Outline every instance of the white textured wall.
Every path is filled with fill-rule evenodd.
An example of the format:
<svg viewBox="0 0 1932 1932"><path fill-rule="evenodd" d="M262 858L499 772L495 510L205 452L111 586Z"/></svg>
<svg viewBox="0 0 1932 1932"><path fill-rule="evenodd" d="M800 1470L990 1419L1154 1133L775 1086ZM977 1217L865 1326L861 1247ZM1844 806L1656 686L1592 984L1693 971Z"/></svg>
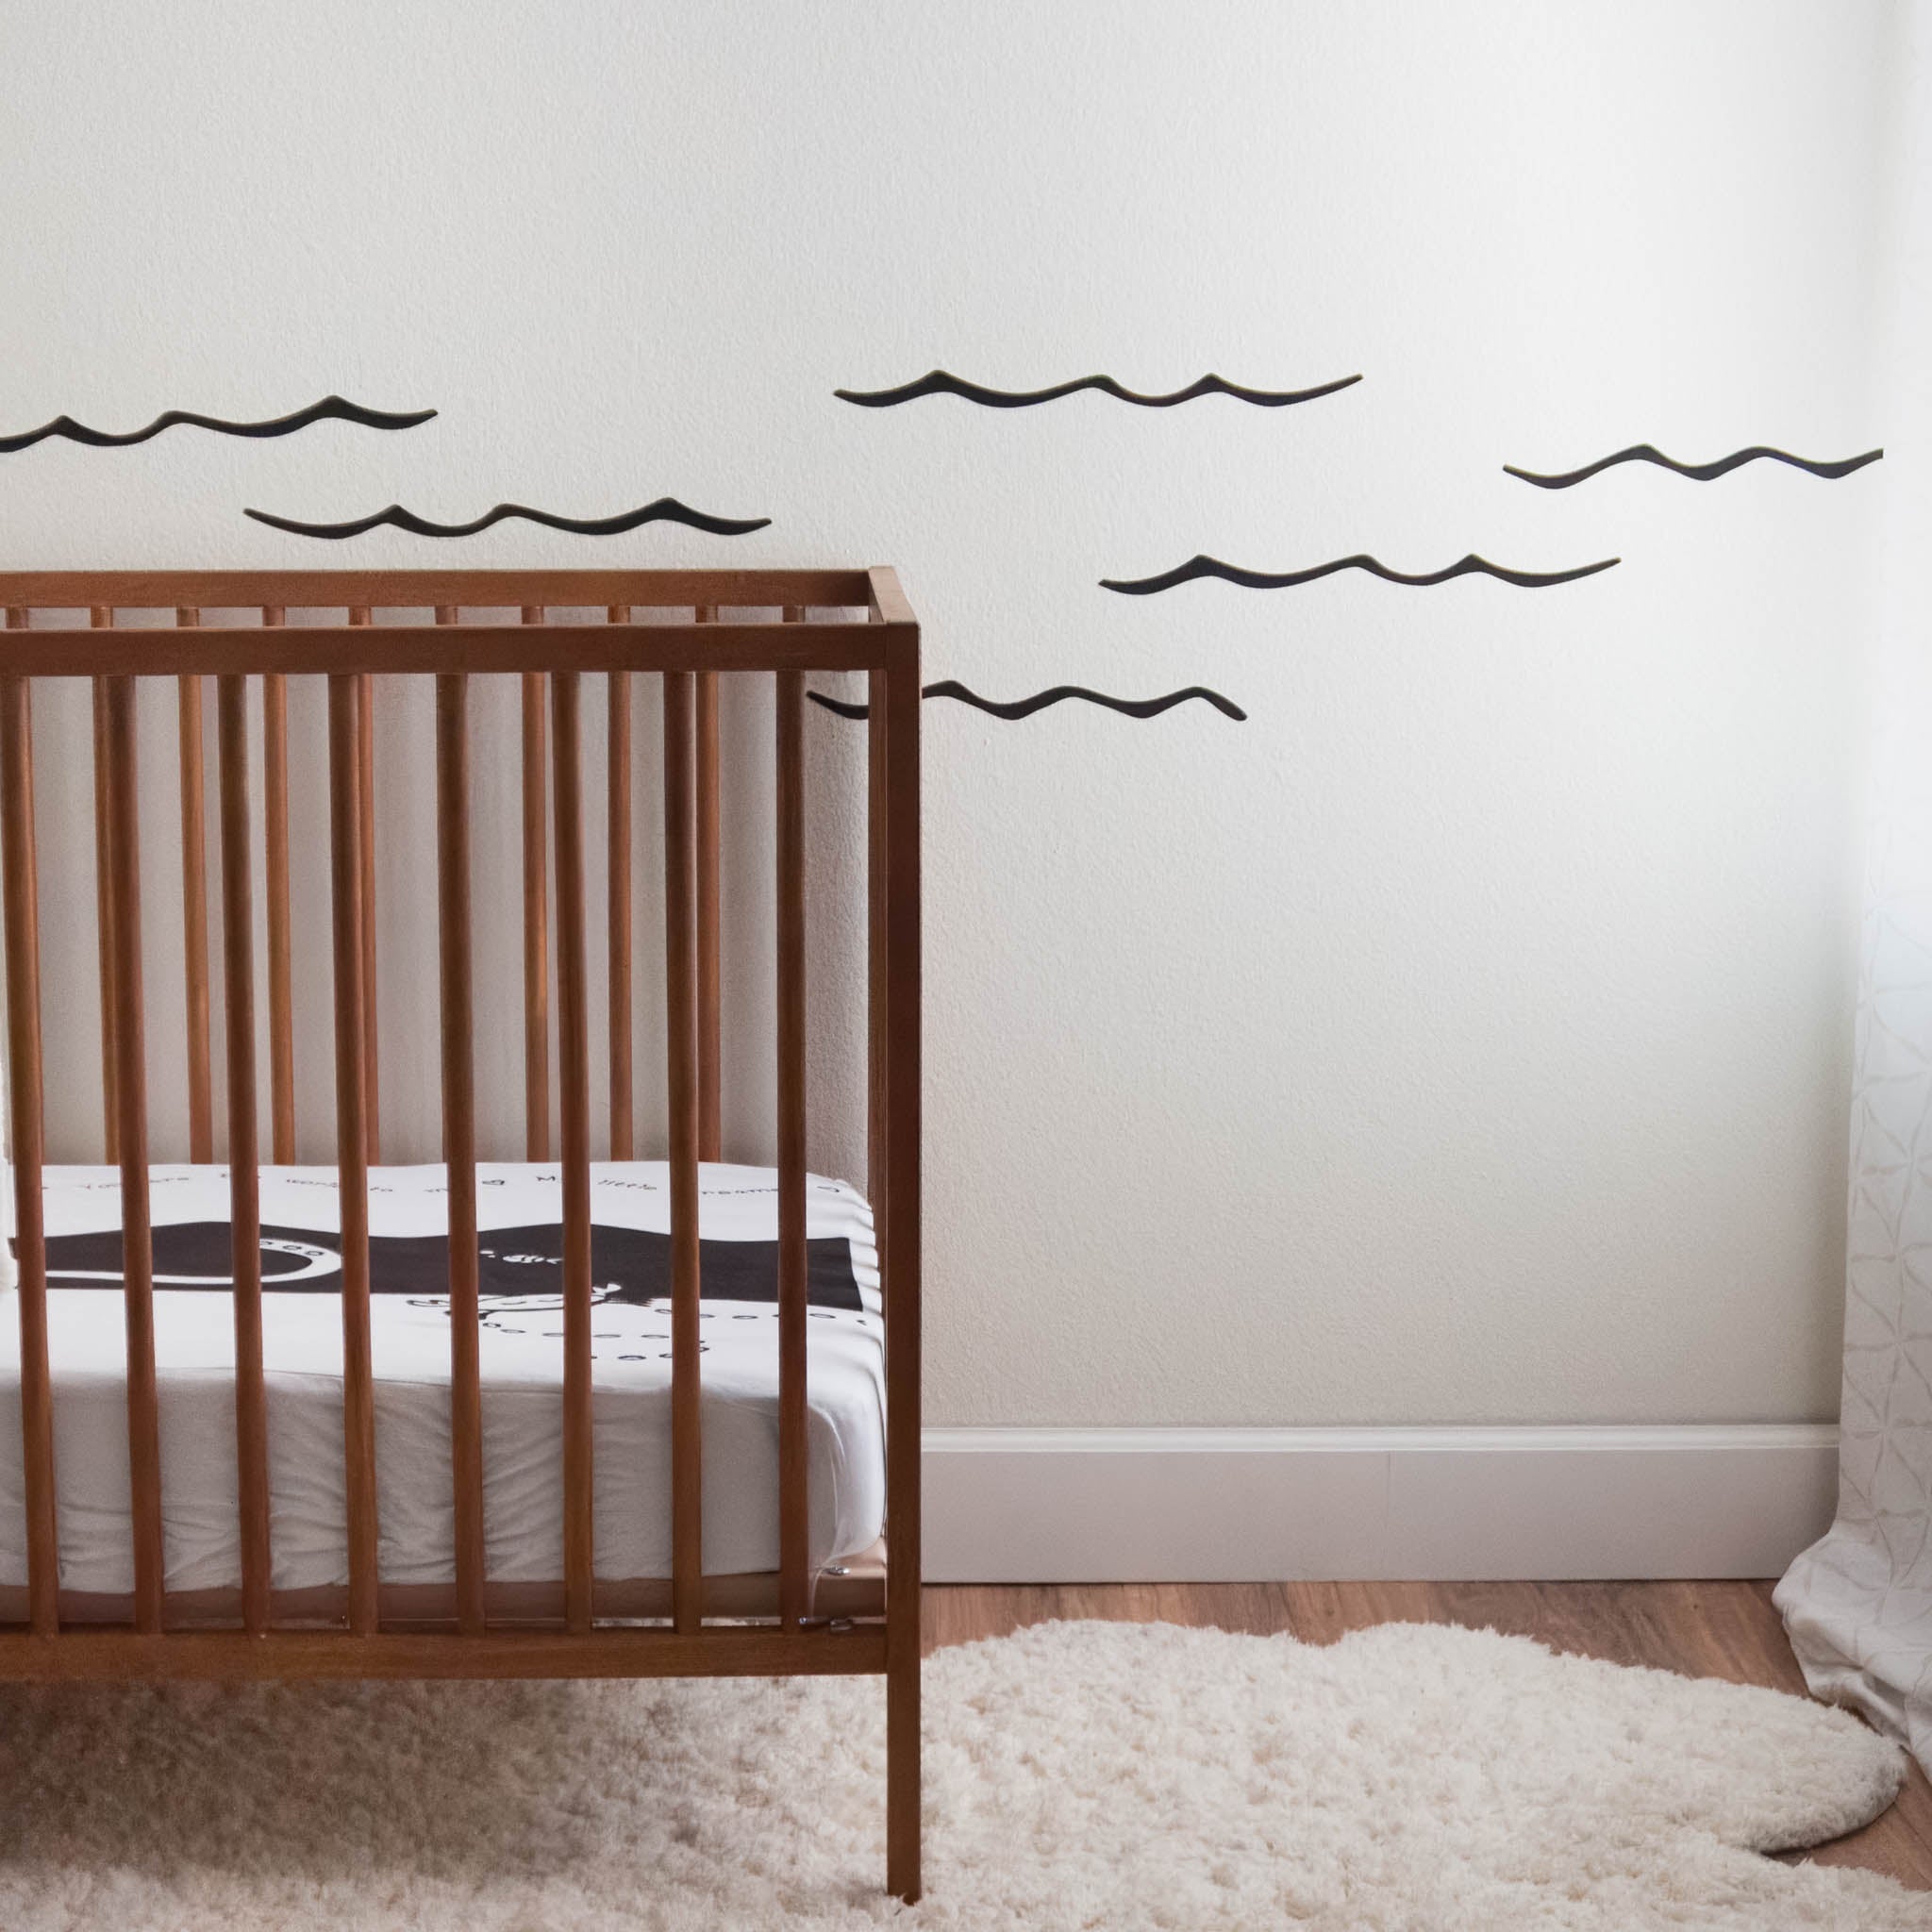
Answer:
<svg viewBox="0 0 1932 1932"><path fill-rule="evenodd" d="M1867 392L1890 9L1857 0L1108 5L319 5L31 6L9 15L0 87L0 430L56 415L128 427L168 406L270 416L325 392L442 415L402 436L333 425L254 444L178 431L122 453L52 443L0 460L0 561L8 565L894 561L926 622L930 671L1005 697L1067 679L1138 696L1202 681L1250 710L1238 726L1195 705L1148 725L1070 706L1014 726L928 705L929 1407L940 1424L1785 1419L1829 1415L1837 1388L1854 838L1869 559L1884 466L1832 485L1763 464L1707 487L1631 466L1565 494L1529 489L1500 465L1565 468L1645 438L1693 459L1760 441L1834 458L1884 440L1883 401ZM390 1155L433 1152L434 1076L414 941L393 921L430 887L422 697L384 731ZM457 521L504 498L599 515L663 494L773 527L730 542L663 526L601 543L510 524L461 545L382 533L329 548L252 525L241 507L347 518L394 500ZM1139 388L1172 389L1208 369L1264 387L1366 375L1338 397L1279 412L1217 400L1150 413L1091 395L1015 413L940 400L865 412L830 391L901 383L934 365L1016 389L1104 370ZM1137 601L1095 589L1205 552L1280 570L1361 550L1424 571L1474 550L1524 569L1624 558L1600 578L1533 593L1481 579L1414 591L1351 575L1269 595L1208 583ZM95 1129L89 873L44 869L56 1152L84 1153ZM813 718L828 913L849 906L853 728ZM513 1139L518 1088L514 900L501 896L485 1069L497 1133ZM73 842L88 790L84 704L42 706L45 841ZM151 917L159 1151L178 1151L180 1047L165 956L177 915L158 870ZM819 1161L857 1158L851 1029L825 1035ZM305 1139L326 1142L325 964L305 966ZM169 713L157 693L148 745L153 862L170 862ZM513 776L485 769L477 837L510 857ZM818 934L821 987L842 990L851 936L828 916ZM762 1074L748 1046L732 1070L747 1145ZM758 702L733 694L733 742L757 748ZM741 1019L766 980L749 965L733 981ZM759 902L738 897L733 938L758 937Z"/></svg>

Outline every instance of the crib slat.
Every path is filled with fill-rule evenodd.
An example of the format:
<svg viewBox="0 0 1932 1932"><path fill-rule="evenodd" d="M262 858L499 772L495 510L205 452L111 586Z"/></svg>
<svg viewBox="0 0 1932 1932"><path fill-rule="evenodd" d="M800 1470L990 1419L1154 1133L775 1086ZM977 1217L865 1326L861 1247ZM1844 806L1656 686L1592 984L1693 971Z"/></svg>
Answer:
<svg viewBox="0 0 1932 1932"><path fill-rule="evenodd" d="M377 1529L368 1231L365 995L364 967L358 674L334 674L328 686L337 1138L342 1266L344 1435L347 1507L350 1627L364 1635L377 1628Z"/></svg>
<svg viewBox="0 0 1932 1932"><path fill-rule="evenodd" d="M631 679L626 671L607 674L608 708L607 774L608 777L608 1058L610 1158L615 1161L634 1158L634 1121L632 900ZM632 615L629 607L611 606L606 614L612 624L628 624Z"/></svg>
<svg viewBox="0 0 1932 1932"><path fill-rule="evenodd" d="M111 858L107 733L107 680L98 676L92 682L93 762L95 830L96 918L102 1067L104 1162L113 1166L119 1159L118 1050L115 1039L116 1002L113 978L114 944L112 926ZM115 614L110 607L92 607L89 620L93 628L112 628Z"/></svg>
<svg viewBox="0 0 1932 1932"><path fill-rule="evenodd" d="M694 924L693 673L663 673L668 1075L671 1158L673 1410L673 1591L675 1626L681 1632L695 1631L702 1620L702 1455L700 1407L699 1228L696 957Z"/></svg>
<svg viewBox="0 0 1932 1932"><path fill-rule="evenodd" d="M245 675L223 675L217 682L221 853L225 957L224 997L227 1066L227 1152L230 1179L239 1508L244 1625L252 1633L268 1629L270 1604L270 1517L262 1328L259 1190L254 994L253 924Z"/></svg>
<svg viewBox="0 0 1932 1932"><path fill-rule="evenodd" d="M292 1015L292 956L290 899L287 682L284 673L265 673L261 679L263 747L263 791L270 1055L271 1153L275 1164L292 1164L295 1159L295 1127ZM282 627L286 619L282 608L267 606L262 612L263 627Z"/></svg>
<svg viewBox="0 0 1932 1932"><path fill-rule="evenodd" d="M580 674L551 673L554 769L564 1315L564 1559L567 1628L577 1632L590 1628L592 1609L591 1254L590 1165L590 1083L582 795L580 786Z"/></svg>
<svg viewBox="0 0 1932 1932"><path fill-rule="evenodd" d="M478 1307L479 1274L474 1080L474 1022L466 676L445 673L437 677L438 814L443 1142L447 1169L452 1361L451 1425L458 1627L465 1636L483 1633L485 1568ZM438 623L455 623L455 609L438 610Z"/></svg>
<svg viewBox="0 0 1932 1932"><path fill-rule="evenodd" d="M868 858L867 873L868 1041L867 1189L874 1213L875 1246L883 1256L887 1209L886 1159L887 1043L886 958L886 674L880 669L868 673Z"/></svg>
<svg viewBox="0 0 1932 1932"><path fill-rule="evenodd" d="M525 1053L526 1158L534 1163L550 1159L548 932L546 865L545 687L541 673L522 674ZM521 612L524 624L541 624L545 614L541 607L525 607Z"/></svg>
<svg viewBox="0 0 1932 1932"><path fill-rule="evenodd" d="M718 675L701 670L695 676L696 916L697 929L699 1160L716 1161L722 1158L722 1048L720 734ZM700 607L693 611L696 623L716 622L716 607Z"/></svg>
<svg viewBox="0 0 1932 1932"><path fill-rule="evenodd" d="M138 783L134 677L119 675L107 679L106 724L117 1062L128 1420L135 1575L135 1624L142 1633L159 1631L163 1615L164 1560L152 1282L152 1246L147 1155L142 984L141 955Z"/></svg>
<svg viewBox="0 0 1932 1932"><path fill-rule="evenodd" d="M363 1006L363 1046L365 1064L366 1152L370 1164L380 1164L379 1042L375 854L374 694L373 677L362 673L357 685L358 764ZM372 609L358 606L348 612L351 626L367 626L372 621Z"/></svg>
<svg viewBox="0 0 1932 1932"><path fill-rule="evenodd" d="M776 673L776 832L778 1261L777 1284L779 1392L778 1430L780 1611L787 1628L809 1615L808 1516L806 1179L807 1153L805 874L803 730L804 674L790 670Z"/></svg>
<svg viewBox="0 0 1932 1932"><path fill-rule="evenodd" d="M4 853L9 1097L14 1180L24 1470L30 1620L35 1634L49 1638L58 1632L58 1526L54 1473L53 1418L47 1325L42 1182L43 1139L38 899L29 687L25 677L0 678L0 853ZM27 628L27 612L8 609L7 628Z"/></svg>
<svg viewBox="0 0 1932 1932"><path fill-rule="evenodd" d="M207 890L202 680L186 674L178 678L177 715L179 741L183 913L190 1159L200 1164L213 1161L213 1142L208 928ZM201 611L186 608L175 610L177 627L199 628Z"/></svg>

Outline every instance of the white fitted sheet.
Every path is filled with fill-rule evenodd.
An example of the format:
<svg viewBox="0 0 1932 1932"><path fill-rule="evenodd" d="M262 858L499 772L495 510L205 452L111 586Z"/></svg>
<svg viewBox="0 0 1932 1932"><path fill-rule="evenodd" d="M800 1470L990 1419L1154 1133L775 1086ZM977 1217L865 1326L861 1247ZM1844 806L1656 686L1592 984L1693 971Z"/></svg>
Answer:
<svg viewBox="0 0 1932 1932"><path fill-rule="evenodd" d="M553 1583L562 1576L561 1198L557 1164L482 1163L477 1171L484 1291L481 1349L487 1571L492 1581ZM167 1589L228 1589L240 1584L232 1298L226 1290L227 1169L158 1165L150 1170ZM295 1590L347 1582L339 1257L325 1241L340 1229L334 1168L262 1168L263 1269L282 1274L263 1296L274 1587ZM663 1578L671 1573L670 1314L660 1260L669 1227L669 1172L664 1162L593 1163L595 1563L599 1579ZM120 1178L109 1167L46 1170L50 1342L62 1590L125 1595L133 1586L124 1311L118 1250ZM451 1584L455 1574L449 1423L449 1302L436 1242L447 1234L445 1175L441 1164L371 1171L372 1270L379 1291L372 1295L381 1578L385 1584ZM770 1255L723 1244L776 1242L776 1175L771 1170L708 1163L700 1172L700 1235L709 1276L701 1301L705 1570L713 1575L777 1568L777 1325ZM808 1339L810 1560L820 1566L863 1551L882 1534L884 1499L882 1317L871 1208L849 1184L810 1176L806 1190L813 1270ZM0 1320L0 1586L25 1583L18 1327L9 1306Z"/></svg>

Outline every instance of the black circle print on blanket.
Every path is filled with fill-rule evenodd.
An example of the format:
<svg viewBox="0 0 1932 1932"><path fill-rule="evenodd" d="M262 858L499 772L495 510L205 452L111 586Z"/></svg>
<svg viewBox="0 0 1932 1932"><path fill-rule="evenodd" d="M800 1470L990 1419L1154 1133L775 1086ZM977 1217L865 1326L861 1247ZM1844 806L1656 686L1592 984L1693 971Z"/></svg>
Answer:
<svg viewBox="0 0 1932 1932"><path fill-rule="evenodd" d="M554 1296L562 1291L563 1228L554 1223L487 1230L479 1236L479 1291L486 1296ZM671 1295L672 1238L663 1232L592 1224L591 1271L600 1301L642 1306ZM157 1225L153 1231L155 1285L159 1290L229 1290L232 1284L232 1234L227 1223L206 1221ZM295 1292L338 1292L341 1270L340 1235L327 1231L265 1225L261 1231L263 1290ZM776 1305L779 1244L767 1241L706 1239L699 1242L702 1298ZM370 1237L371 1292L425 1299L448 1296L449 1259L446 1235ZM122 1234L111 1229L48 1237L45 1241L49 1288L117 1288L123 1283ZM863 1311L846 1237L811 1238L808 1242L808 1304L816 1308Z"/></svg>

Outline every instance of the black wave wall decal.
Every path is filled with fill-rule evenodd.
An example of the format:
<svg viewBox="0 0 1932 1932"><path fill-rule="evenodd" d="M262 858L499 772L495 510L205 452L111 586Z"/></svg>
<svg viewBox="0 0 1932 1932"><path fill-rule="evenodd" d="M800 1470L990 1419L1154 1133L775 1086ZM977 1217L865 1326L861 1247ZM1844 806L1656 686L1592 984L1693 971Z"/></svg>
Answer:
<svg viewBox="0 0 1932 1932"><path fill-rule="evenodd" d="M1440 572L1415 575L1393 571L1370 555L1358 554L1296 572L1269 574L1246 570L1201 554L1163 575L1132 580L1101 580L1101 587L1124 594L1147 596L1197 579L1214 577L1249 589L1270 590L1301 586L1346 570L1357 569L1393 583L1410 586L1432 586L1469 575L1485 575L1521 588L1542 588L1580 579L1613 567L1622 559L1615 558L1556 573L1533 573L1511 570L1470 553Z"/></svg>
<svg viewBox="0 0 1932 1932"><path fill-rule="evenodd" d="M1299 391L1268 391L1233 384L1212 373L1175 391L1158 395L1131 391L1108 375L1090 375L1035 391L1014 391L988 388L938 369L899 388L871 391L837 389L836 397L867 408L889 408L936 394L953 394L987 408L1010 408L1031 407L1091 389L1139 408L1167 408L1210 394L1223 394L1261 408L1281 408L1331 394L1362 380L1358 374Z"/></svg>
<svg viewBox="0 0 1932 1932"><path fill-rule="evenodd" d="M323 420L341 420L379 430L399 430L415 426L437 416L434 408L409 412L381 412L331 394L310 406L282 417L258 422L238 422L188 411L168 409L142 429L119 433L97 430L64 414L33 430L0 437L0 454L15 453L54 437L95 447L121 447L142 443L175 425L197 427L231 436L255 439L288 436Z"/></svg>
<svg viewBox="0 0 1932 1932"><path fill-rule="evenodd" d="M1247 713L1226 697L1205 687L1193 686L1144 700L1124 699L1070 684L1056 686L1019 700L1004 702L984 698L956 680L943 680L923 687L923 698L945 697L961 702L1006 721L1018 721L1063 701L1077 700L1102 707L1139 720L1150 719L1191 700L1202 700L1236 722L1245 722ZM837 699L813 691L808 694L817 705L845 719L863 720L869 716L869 705Z"/></svg>
<svg viewBox="0 0 1932 1932"><path fill-rule="evenodd" d="M273 527L299 535L334 541L351 538L386 525L425 537L458 538L475 535L507 519L519 518L575 534L607 536L621 534L653 522L675 522L710 534L728 536L747 534L770 525L771 518L725 519L690 508L674 498L665 497L631 510L598 519L575 519L512 503L500 503L471 523L451 525L430 522L396 503L361 519L337 524L307 523L250 508L243 514Z"/></svg>
<svg viewBox="0 0 1932 1932"><path fill-rule="evenodd" d="M1665 455L1654 445L1642 442L1578 469L1564 473L1537 473L1513 465L1504 465L1506 473L1546 490L1568 489L1617 465L1636 460L1656 465L1694 480L1708 482L1754 461L1769 458L1828 480L1840 479L1883 458L1882 447L1840 460L1811 460L1769 446L1754 445L1704 464L1686 464Z"/></svg>

